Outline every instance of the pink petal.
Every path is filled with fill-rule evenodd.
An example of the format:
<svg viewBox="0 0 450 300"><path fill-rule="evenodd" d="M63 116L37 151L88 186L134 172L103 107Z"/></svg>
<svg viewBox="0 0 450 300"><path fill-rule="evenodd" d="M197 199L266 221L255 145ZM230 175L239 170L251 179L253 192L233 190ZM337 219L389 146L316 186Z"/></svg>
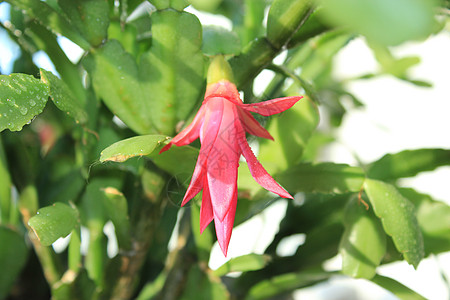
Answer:
<svg viewBox="0 0 450 300"><path fill-rule="evenodd" d="M262 102L249 104L237 104L244 109L248 111L254 112L264 116L268 116L280 113L288 109L294 105L298 101L303 97L300 96L289 97L279 98Z"/></svg>
<svg viewBox="0 0 450 300"><path fill-rule="evenodd" d="M181 206L183 206L188 202L200 192L204 186L203 187L204 177L204 170L205 170L202 164L202 160L200 159L200 155L199 155L194 172L187 190L184 196Z"/></svg>
<svg viewBox="0 0 450 300"><path fill-rule="evenodd" d="M248 167L252 176L258 184L259 184L267 190L279 195L280 197L293 199L293 197L283 188L270 176L257 159L248 144L246 140L245 135L241 135L238 140L240 148L247 162Z"/></svg>
<svg viewBox="0 0 450 300"><path fill-rule="evenodd" d="M199 137L199 134L205 113L205 109L203 105L202 105L196 115L193 121L184 129L179 133L166 145L161 149L160 153L161 153L167 150L174 144L178 146L181 146L189 144Z"/></svg>
<svg viewBox="0 0 450 300"><path fill-rule="evenodd" d="M181 206L183 206L191 199L201 191L204 186L204 177L206 173L208 157L213 146L213 142L206 142L210 140L214 140L217 135L219 128L220 124L215 121L222 116L222 111L219 107L215 107L215 110L207 109L208 105L204 105L206 106L202 106L203 110L203 116L204 122L202 122L200 129L200 134L201 146L199 154L191 181L182 202ZM205 130L208 125L210 126L205 135L204 130L204 124L207 124Z"/></svg>
<svg viewBox="0 0 450 300"><path fill-rule="evenodd" d="M234 222L237 203L237 190L235 190L230 207L230 208L222 221L221 222L215 214L214 220L216 231L217 239L220 247L224 255L227 256L227 252L232 232Z"/></svg>
<svg viewBox="0 0 450 300"><path fill-rule="evenodd" d="M234 104L221 98L213 98L208 101L208 110L222 110L222 116L214 120L209 120L205 119L204 125L202 130L207 132L201 143L211 143L213 144L207 158L207 178L210 195L215 217L222 221L230 208L233 197L237 189L237 171L239 164L239 158L241 153L237 141L237 135L235 123L239 123L239 121ZM214 140L212 137L214 135L209 133L216 132Z"/></svg>
<svg viewBox="0 0 450 300"><path fill-rule="evenodd" d="M267 130L261 126L259 122L255 120L255 118L247 111L238 106L237 107L237 111L242 124L246 132L256 136L273 140L273 138Z"/></svg>
<svg viewBox="0 0 450 300"><path fill-rule="evenodd" d="M209 188L208 187L206 183L204 186L202 198L202 202L200 212L200 232L202 233L213 219L213 211L211 201Z"/></svg>

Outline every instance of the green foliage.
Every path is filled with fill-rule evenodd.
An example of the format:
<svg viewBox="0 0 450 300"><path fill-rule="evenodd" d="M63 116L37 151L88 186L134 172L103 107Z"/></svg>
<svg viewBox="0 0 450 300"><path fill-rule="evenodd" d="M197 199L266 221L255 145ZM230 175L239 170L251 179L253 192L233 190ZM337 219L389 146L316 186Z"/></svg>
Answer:
<svg viewBox="0 0 450 300"><path fill-rule="evenodd" d="M403 197L399 191L395 187L391 185L377 180L367 179L365 183L365 190L377 216L382 220L383 227L387 234L391 236L397 249L402 253L406 261L411 264L416 268L420 261L424 256L424 251L423 238L416 218L414 205L407 199Z"/></svg>
<svg viewBox="0 0 450 300"><path fill-rule="evenodd" d="M111 110L116 115L132 129L141 134L149 133L153 131L148 105L144 96L139 79L138 68L132 56L124 51L120 43L114 40L110 40L100 48L83 59L83 64L92 78L93 87L98 95Z"/></svg>
<svg viewBox="0 0 450 300"><path fill-rule="evenodd" d="M276 142L265 140L261 141L259 158L263 161L266 169L270 172L283 170L295 164L299 163L309 139L315 130L319 122L319 115L316 105L307 99L303 99L289 110L284 113L282 118L274 118L267 128Z"/></svg>
<svg viewBox="0 0 450 300"><path fill-rule="evenodd" d="M387 154L378 160L369 165L368 174L369 178L391 181L401 178L415 176L421 172L433 170L441 166L450 165L450 151L443 149L419 149L417 150L407 150L394 154Z"/></svg>
<svg viewBox="0 0 450 300"><path fill-rule="evenodd" d="M83 107L83 99L79 99L73 94L68 86L59 78L48 71L40 69L40 73L42 81L48 85L50 90L49 95L57 107L61 110L65 112L70 116L75 119L76 123L85 123L87 120L87 115Z"/></svg>
<svg viewBox="0 0 450 300"><path fill-rule="evenodd" d="M342 164L324 163L316 164L302 163L291 167L277 175L276 178L279 182L289 190L295 192L310 192L333 193L357 192L362 188L364 181L364 172L359 168Z"/></svg>
<svg viewBox="0 0 450 300"><path fill-rule="evenodd" d="M106 38L108 25L109 25L108 6L107 2L102 0L85 0L81 1L59 0L58 3L71 25L78 30L85 39L93 46L97 46Z"/></svg>
<svg viewBox="0 0 450 300"><path fill-rule="evenodd" d="M382 276L380 275L376 275L372 280L373 282L386 289L390 291L401 300L405 300L409 299L413 300L423 300L427 298L425 298L419 294L395 280L391 278Z"/></svg>
<svg viewBox="0 0 450 300"><path fill-rule="evenodd" d="M128 207L127 200L121 192L116 189L112 187L108 187L103 190L105 195L103 205L105 207L109 217L114 225L117 238L120 249L130 249L131 245L130 238L130 225L128 215Z"/></svg>
<svg viewBox="0 0 450 300"><path fill-rule="evenodd" d="M328 280L337 273L324 270L324 261L339 255L343 258L341 274L355 278L365 278L388 290L401 299L425 299L420 295L391 278L376 274L379 266L397 260L404 260L416 267L425 256L450 251L450 206L405 186L399 180L450 165L450 149L418 149L389 154L367 164L350 165L323 161L323 150L332 142L339 141L338 128L351 107L361 107L363 102L349 92L347 83L354 80L335 77L333 62L338 52L354 38L363 37L379 65L379 71L355 79L364 79L386 74L419 86L431 86L410 76L410 69L421 62L417 56L396 57L394 45L425 38L441 29L437 22L447 22L448 1L286 0L261 1L247 0L119 0L8 0L1 8L9 11L9 19L0 25L20 50L11 75L0 75L0 267L8 272L0 272L0 299L92 299L276 299L290 296L291 292ZM284 113L267 118L254 115L273 137L274 141L247 136L262 166L295 198L286 201L287 207L275 236L263 253L252 253L232 258L214 271L208 266L215 243L214 221L200 234L201 192L181 209L180 204L191 179L199 153L199 141L159 153L169 141L192 121L202 101L208 79L206 68L217 54L225 55L233 74L227 74L243 94L244 104L299 94L305 97ZM262 189L253 178L245 161L239 161L238 202L234 227L262 213L280 198ZM186 12L187 5L231 21L232 30L202 24L195 14ZM84 51L79 61L71 61L59 37L68 38ZM252 87L261 85L255 78L265 69L275 72L273 79L263 84L263 93L255 95ZM45 53L54 65L56 73L36 67L36 53ZM57 252L51 246L56 240L71 235L68 248ZM300 235L303 239L288 253L283 253L285 242ZM117 239L117 249L108 249L109 238ZM113 223L114 233L107 232L105 225ZM232 240L230 247L241 247Z"/></svg>
<svg viewBox="0 0 450 300"><path fill-rule="evenodd" d="M21 234L4 226L0 226L0 239L2 242L2 247L0 247L0 266L4 271L0 273L0 299L4 299L13 285L16 278L26 263L28 254L28 249Z"/></svg>
<svg viewBox="0 0 450 300"><path fill-rule="evenodd" d="M34 216L29 220L28 225L32 228L42 245L49 246L59 238L62 237L66 237L79 223L78 211L69 205L61 203L55 203L51 206L39 209L36 216Z"/></svg>
<svg viewBox="0 0 450 300"><path fill-rule="evenodd" d="M221 27L213 26L205 26L203 29L203 39L202 52L206 55L217 55L221 54L228 55L234 55L239 54L241 48L241 44L239 38L236 33L227 30Z"/></svg>
<svg viewBox="0 0 450 300"><path fill-rule="evenodd" d="M268 280L263 281L256 285L257 286L252 287L246 299L250 300L257 299L269 299L277 295L281 294L303 287L325 280L331 275L321 272L303 272L301 273L289 273L277 276L274 277Z"/></svg>
<svg viewBox="0 0 450 300"><path fill-rule="evenodd" d="M369 39L384 45L396 45L411 39L420 39L424 38L433 32L436 26L433 12L435 1L418 0L410 1L405 0L397 1L381 0L383 1L353 0L338 1L326 0L316 1L324 6L324 16L330 23L347 26L352 30L364 35Z"/></svg>
<svg viewBox="0 0 450 300"><path fill-rule="evenodd" d="M0 218L0 223L7 223L10 218L11 196L11 188L12 186L11 179L8 168L5 154L2 141L0 138L0 178L3 178L0 182L0 203L1 201L0 207L1 209L0 214L1 220Z"/></svg>
<svg viewBox="0 0 450 300"><path fill-rule="evenodd" d="M271 257L265 255L250 254L234 258L222 265L222 266L213 272L217 276L223 276L231 272L243 272L257 270L261 269L266 266Z"/></svg>
<svg viewBox="0 0 450 300"><path fill-rule="evenodd" d="M162 11L152 14L152 46L149 52L144 54L140 63L142 78L147 81L143 88L144 95L151 104L152 120L156 128L162 133L172 135L175 131L174 129L180 121L185 121L201 96L200 88L204 81L204 58L201 52L202 36L201 24L195 16L186 12Z"/></svg>
<svg viewBox="0 0 450 300"><path fill-rule="evenodd" d="M1 97L0 108L0 132L7 128L13 131L20 131L24 125L28 124L37 115L41 113L46 104L49 92L47 86L30 75L20 74L13 74L9 75L0 75L0 93Z"/></svg>
<svg viewBox="0 0 450 300"><path fill-rule="evenodd" d="M362 204L355 201L349 201L345 209L343 219L345 230L340 243L340 253L342 256L342 272L347 275L357 278L362 278L371 279L376 273L376 268L380 263L386 251L386 236L380 223L369 211L365 210Z"/></svg>
<svg viewBox="0 0 450 300"><path fill-rule="evenodd" d="M100 162L110 161L123 162L130 158L137 156L142 156L151 154L156 149L160 149L163 144L168 140L168 137L161 135L146 135L144 136L138 136L134 137L124 140L118 142L110 146L102 151L100 157Z"/></svg>
<svg viewBox="0 0 450 300"><path fill-rule="evenodd" d="M305 21L312 10L312 1L308 0L275 0L272 4L268 15L267 26L267 39L277 48L281 48L293 35L297 30L299 25Z"/></svg>

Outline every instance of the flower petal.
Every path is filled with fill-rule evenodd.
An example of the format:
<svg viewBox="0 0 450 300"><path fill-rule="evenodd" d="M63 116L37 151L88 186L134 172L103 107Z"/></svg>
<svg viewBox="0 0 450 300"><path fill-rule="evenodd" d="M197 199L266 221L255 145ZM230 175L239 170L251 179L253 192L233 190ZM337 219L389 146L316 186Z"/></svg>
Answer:
<svg viewBox="0 0 450 300"><path fill-rule="evenodd" d="M232 232L234 222L237 203L237 190L235 190L235 194L232 198L232 202L229 211L221 222L215 214L214 220L216 231L217 239L220 247L224 255L227 256L227 252Z"/></svg>
<svg viewBox="0 0 450 300"><path fill-rule="evenodd" d="M202 198L202 202L200 212L200 232L202 233L213 219L214 218L209 189L206 183L204 186Z"/></svg>
<svg viewBox="0 0 450 300"><path fill-rule="evenodd" d="M181 206L183 206L199 193L202 190L205 176L204 175L205 168L202 163L201 156L199 155L194 171L194 172L187 190L184 196Z"/></svg>
<svg viewBox="0 0 450 300"><path fill-rule="evenodd" d="M203 123L205 113L205 109L203 105L202 105L196 115L193 121L184 129L180 132L166 145L161 149L160 153L161 153L167 150L174 144L177 146L181 146L189 144L198 138L201 126Z"/></svg>
<svg viewBox="0 0 450 300"><path fill-rule="evenodd" d="M237 189L237 171L239 164L239 159L241 152L237 140L236 124L240 124L234 104L221 98L213 98L208 101L208 109L215 110L222 109L222 113L218 130L215 139L206 138L213 129L216 130L217 121L211 122L205 118L205 122L202 130L207 132L201 143L211 143L213 144L207 158L207 178L214 214L222 221L230 208L231 203Z"/></svg>
<svg viewBox="0 0 450 300"><path fill-rule="evenodd" d="M220 125L220 121L222 117L223 107L222 102L217 102L215 106L210 104L202 106L204 112L203 115L203 121L200 127L200 134L201 146L199 154L191 181L182 202L181 206L183 206L191 199L201 191L204 186L204 181L205 172L207 169L208 157L214 144L213 142L216 138Z"/></svg>
<svg viewBox="0 0 450 300"><path fill-rule="evenodd" d="M247 111L238 106L237 107L237 111L242 124L246 132L256 136L273 140L273 138L267 130L261 126L259 122L255 120L255 118Z"/></svg>
<svg viewBox="0 0 450 300"><path fill-rule="evenodd" d="M257 159L247 142L245 135L241 135L238 139L240 148L247 162L248 167L252 176L258 184L259 184L267 190L279 195L280 197L293 199L293 197L282 187L272 178Z"/></svg>
<svg viewBox="0 0 450 300"><path fill-rule="evenodd" d="M235 103L244 109L248 111L254 112L264 116L268 116L280 113L288 109L294 105L298 101L304 97L298 96L289 97L279 98L262 102L249 104L243 104Z"/></svg>

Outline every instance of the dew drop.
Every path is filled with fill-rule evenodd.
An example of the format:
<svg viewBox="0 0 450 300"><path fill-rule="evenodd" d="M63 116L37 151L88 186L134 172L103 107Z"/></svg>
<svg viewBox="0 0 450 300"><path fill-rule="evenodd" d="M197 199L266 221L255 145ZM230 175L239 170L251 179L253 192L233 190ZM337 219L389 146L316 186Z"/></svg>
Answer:
<svg viewBox="0 0 450 300"><path fill-rule="evenodd" d="M37 104L36 103L32 98L29 102L30 106L33 107Z"/></svg>
<svg viewBox="0 0 450 300"><path fill-rule="evenodd" d="M6 100L8 105L10 106L14 106L15 104L15 100L13 99L9 99L9 98Z"/></svg>
<svg viewBox="0 0 450 300"><path fill-rule="evenodd" d="M22 115L26 115L28 113L28 109L25 107L20 107L19 110Z"/></svg>

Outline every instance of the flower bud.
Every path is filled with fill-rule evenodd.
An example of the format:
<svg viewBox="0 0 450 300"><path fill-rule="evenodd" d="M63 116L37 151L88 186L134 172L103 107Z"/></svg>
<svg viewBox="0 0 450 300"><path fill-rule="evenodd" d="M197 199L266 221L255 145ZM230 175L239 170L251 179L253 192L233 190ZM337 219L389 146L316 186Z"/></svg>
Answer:
<svg viewBox="0 0 450 300"><path fill-rule="evenodd" d="M234 82L232 69L231 68L229 64L223 55L218 55L213 58L209 66L207 74L207 85L213 84L223 80L226 80L230 82Z"/></svg>

